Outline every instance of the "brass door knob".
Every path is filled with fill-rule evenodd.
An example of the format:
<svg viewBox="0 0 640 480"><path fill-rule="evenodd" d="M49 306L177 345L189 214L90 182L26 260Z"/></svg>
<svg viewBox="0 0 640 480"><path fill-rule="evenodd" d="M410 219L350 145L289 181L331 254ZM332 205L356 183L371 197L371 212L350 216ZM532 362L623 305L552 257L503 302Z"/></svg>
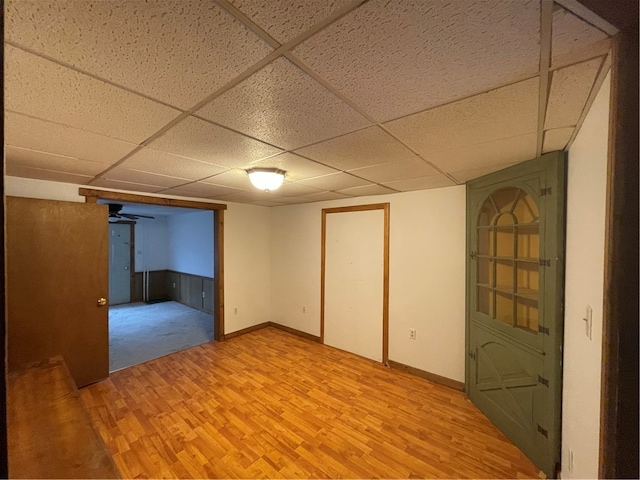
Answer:
<svg viewBox="0 0 640 480"><path fill-rule="evenodd" d="M105 306L107 303L107 299L103 297L102 297L98 299L97 304L99 306Z"/></svg>

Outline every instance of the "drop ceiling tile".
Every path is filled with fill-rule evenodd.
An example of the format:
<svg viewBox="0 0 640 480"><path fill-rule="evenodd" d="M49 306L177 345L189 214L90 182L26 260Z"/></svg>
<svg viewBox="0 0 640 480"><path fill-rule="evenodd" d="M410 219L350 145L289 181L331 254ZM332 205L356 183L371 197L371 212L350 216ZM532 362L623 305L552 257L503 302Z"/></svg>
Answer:
<svg viewBox="0 0 640 480"><path fill-rule="evenodd" d="M162 191L163 194L167 194L181 196L205 198L213 198L222 197L237 192L241 192L240 190L224 186L206 184L199 182L193 183L174 188L167 189Z"/></svg>
<svg viewBox="0 0 640 480"><path fill-rule="evenodd" d="M447 150L464 146L535 132L537 128L539 81L537 77L413 115L388 123L384 125L401 140L421 154Z"/></svg>
<svg viewBox="0 0 640 480"><path fill-rule="evenodd" d="M300 184L323 190L329 190L333 191L353 187L370 184L370 182L353 176L343 172L313 178L300 181Z"/></svg>
<svg viewBox="0 0 640 480"><path fill-rule="evenodd" d="M454 177L459 183L465 183L470 180L481 177L485 175L499 171L509 167L516 164L514 163L507 163L509 164L498 165L494 165L486 167L482 167L478 168L455 172L451 172L450 175Z"/></svg>
<svg viewBox="0 0 640 480"><path fill-rule="evenodd" d="M351 170L348 172L364 179L377 183L387 182L425 176L434 175L439 172L419 157L414 155L414 158L367 167Z"/></svg>
<svg viewBox="0 0 640 480"><path fill-rule="evenodd" d="M225 186L235 188L237 189L250 190L254 188L249 179L247 172L243 169L231 169L202 180L200 183Z"/></svg>
<svg viewBox="0 0 640 480"><path fill-rule="evenodd" d="M279 197L275 192L265 192L256 190L254 191L243 191L236 193L226 194L220 197L224 202L249 203L267 201L281 203L283 197Z"/></svg>
<svg viewBox="0 0 640 480"><path fill-rule="evenodd" d="M609 48L608 35L579 18L561 7L557 7L554 11L553 15L552 34L552 67L565 63L570 62L572 57L581 56L588 52L590 55L605 54Z"/></svg>
<svg viewBox="0 0 640 480"><path fill-rule="evenodd" d="M121 166L139 171L156 173L162 175L172 176L192 180L198 180L225 171L227 168L175 155L145 147L143 147L122 163Z"/></svg>
<svg viewBox="0 0 640 480"><path fill-rule="evenodd" d="M351 198L351 196L346 194L329 191L322 192L305 195L304 198L310 199L314 202L319 201L323 201L338 200L347 198Z"/></svg>
<svg viewBox="0 0 640 480"><path fill-rule="evenodd" d="M155 185L149 185L123 181L100 178L91 182L90 187L99 187L103 188L136 192L142 192L153 193L157 192L162 188Z"/></svg>
<svg viewBox="0 0 640 480"><path fill-rule="evenodd" d="M280 169L286 171L286 181L296 181L304 179L316 177L333 173L338 173L338 170L299 156L289 152L252 163L250 167L262 168L271 167Z"/></svg>
<svg viewBox="0 0 640 480"><path fill-rule="evenodd" d="M559 150L564 150L574 130L574 127L568 127L564 128L560 128L551 130L544 131L543 149L543 153Z"/></svg>
<svg viewBox="0 0 640 480"><path fill-rule="evenodd" d="M415 154L378 126L374 126L297 150L295 152L340 170L349 170L388 162L401 160L413 157Z"/></svg>
<svg viewBox="0 0 640 480"><path fill-rule="evenodd" d="M389 120L459 99L537 73L539 61L539 1L516 2L512 0L433 2L409 0L371 0L295 48L293 52L321 76L379 121Z"/></svg>
<svg viewBox="0 0 640 480"><path fill-rule="evenodd" d="M11 46L5 44L5 109L17 112L137 144L143 141L179 115L178 111L59 65Z"/></svg>
<svg viewBox="0 0 640 480"><path fill-rule="evenodd" d="M191 116L185 119L170 129L162 136L150 142L149 146L155 149L228 168L242 167L249 163L281 152L281 150L245 136Z"/></svg>
<svg viewBox="0 0 640 480"><path fill-rule="evenodd" d="M532 133L526 135L498 140L437 153L429 155L427 159L446 173L510 163L519 163L536 157L536 151L537 133Z"/></svg>
<svg viewBox="0 0 640 480"><path fill-rule="evenodd" d="M266 2L262 0L230 0L234 5L264 30L273 38L282 44L302 33L331 14L336 10L353 2L349 0L315 0L311 2L307 0L296 0L284 2Z"/></svg>
<svg viewBox="0 0 640 480"><path fill-rule="evenodd" d="M67 173L55 171L33 168L7 163L5 166L5 176L11 176L60 182L79 184L84 184L91 180L94 176L89 176L71 173Z"/></svg>
<svg viewBox="0 0 640 480"><path fill-rule="evenodd" d="M552 78L544 126L545 130L576 125L580 117L592 88L602 62L601 57L592 60L554 71Z"/></svg>
<svg viewBox="0 0 640 480"><path fill-rule="evenodd" d="M270 207L281 206L285 204L286 203L276 201L266 200L260 200L256 201L250 202L250 204L260 206Z"/></svg>
<svg viewBox="0 0 640 480"><path fill-rule="evenodd" d="M212 2L204 0L106 1L20 1L6 2L5 37L16 43L123 86L184 109L190 108L273 50L254 34Z"/></svg>
<svg viewBox="0 0 640 480"><path fill-rule="evenodd" d="M322 190L298 183L284 182L282 186L275 191L275 193L281 196L285 197L300 196L304 196L309 194L320 193Z"/></svg>
<svg viewBox="0 0 640 480"><path fill-rule="evenodd" d="M282 197L278 199L280 205L294 205L298 204L311 203L316 201L306 196L292 196L290 197Z"/></svg>
<svg viewBox="0 0 640 480"><path fill-rule="evenodd" d="M101 163L43 152L17 147L9 146L5 146L5 160L7 165L12 165L67 173L91 176L93 177L110 166L107 164Z"/></svg>
<svg viewBox="0 0 640 480"><path fill-rule="evenodd" d="M438 174L439 175L434 175L409 179L385 183L385 185L395 190L403 192L409 191L430 189L450 186L454 186L456 184L444 175Z"/></svg>
<svg viewBox="0 0 640 480"><path fill-rule="evenodd" d="M158 189L163 188L175 187L190 182L190 179L179 178L134 170L118 166L102 175L103 178L111 180L116 180L149 185L154 185L158 187Z"/></svg>
<svg viewBox="0 0 640 480"><path fill-rule="evenodd" d="M5 112L5 120L4 141L5 145L11 145L49 153L82 159L111 165L119 160L138 145L131 143L125 142L87 131L11 112Z"/></svg>
<svg viewBox="0 0 640 480"><path fill-rule="evenodd" d="M379 185L372 184L363 186L348 188L336 191L339 193L356 197L376 195L397 193L398 192L390 188Z"/></svg>
<svg viewBox="0 0 640 480"><path fill-rule="evenodd" d="M335 95L314 80L286 59L280 57L238 85L198 110L196 114L258 139L285 149L292 149L339 135L367 126L371 123Z"/></svg>

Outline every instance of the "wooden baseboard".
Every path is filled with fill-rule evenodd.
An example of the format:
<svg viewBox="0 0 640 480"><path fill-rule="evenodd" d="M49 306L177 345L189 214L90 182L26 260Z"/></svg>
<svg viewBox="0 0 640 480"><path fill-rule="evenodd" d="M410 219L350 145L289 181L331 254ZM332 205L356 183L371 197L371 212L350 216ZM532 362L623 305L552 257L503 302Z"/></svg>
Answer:
<svg viewBox="0 0 640 480"><path fill-rule="evenodd" d="M265 322L260 324L255 325L239 330L224 335L223 340L227 340L261 329L270 326L270 322Z"/></svg>
<svg viewBox="0 0 640 480"><path fill-rule="evenodd" d="M460 391L464 391L465 387L464 383L413 367L397 362L388 359L388 365L392 368L417 376L431 381Z"/></svg>
<svg viewBox="0 0 640 480"><path fill-rule="evenodd" d="M300 337L317 343L321 343L320 337L304 332L298 330L290 327L279 324L273 322L269 322L271 327L273 327Z"/></svg>

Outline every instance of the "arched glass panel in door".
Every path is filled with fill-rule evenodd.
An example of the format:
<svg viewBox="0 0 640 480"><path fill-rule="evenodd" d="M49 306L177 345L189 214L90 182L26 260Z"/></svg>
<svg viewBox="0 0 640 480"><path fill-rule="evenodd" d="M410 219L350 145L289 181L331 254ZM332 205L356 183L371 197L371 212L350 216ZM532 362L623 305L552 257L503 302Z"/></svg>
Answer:
<svg viewBox="0 0 640 480"><path fill-rule="evenodd" d="M490 318L513 327L537 333L538 329L539 273L539 211L535 201L524 189L510 187L497 190L486 199L480 210L477 221L477 247L476 310Z"/></svg>

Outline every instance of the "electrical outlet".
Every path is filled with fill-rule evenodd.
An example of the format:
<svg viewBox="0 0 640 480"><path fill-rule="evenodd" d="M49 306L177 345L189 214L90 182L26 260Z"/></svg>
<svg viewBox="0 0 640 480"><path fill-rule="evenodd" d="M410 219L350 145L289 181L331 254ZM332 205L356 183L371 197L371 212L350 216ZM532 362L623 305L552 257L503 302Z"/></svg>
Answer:
<svg viewBox="0 0 640 480"><path fill-rule="evenodd" d="M234 309L234 315L237 315L238 313L238 309L236 306Z"/></svg>
<svg viewBox="0 0 640 480"><path fill-rule="evenodd" d="M174 281L173 284L172 283L174 290L176 288L176 284Z"/></svg>
<svg viewBox="0 0 640 480"><path fill-rule="evenodd" d="M304 305L302 308L302 313L305 314L306 312L306 308Z"/></svg>
<svg viewBox="0 0 640 480"><path fill-rule="evenodd" d="M409 338L413 340L417 339L416 338L416 329L414 328L410 328L409 331Z"/></svg>

